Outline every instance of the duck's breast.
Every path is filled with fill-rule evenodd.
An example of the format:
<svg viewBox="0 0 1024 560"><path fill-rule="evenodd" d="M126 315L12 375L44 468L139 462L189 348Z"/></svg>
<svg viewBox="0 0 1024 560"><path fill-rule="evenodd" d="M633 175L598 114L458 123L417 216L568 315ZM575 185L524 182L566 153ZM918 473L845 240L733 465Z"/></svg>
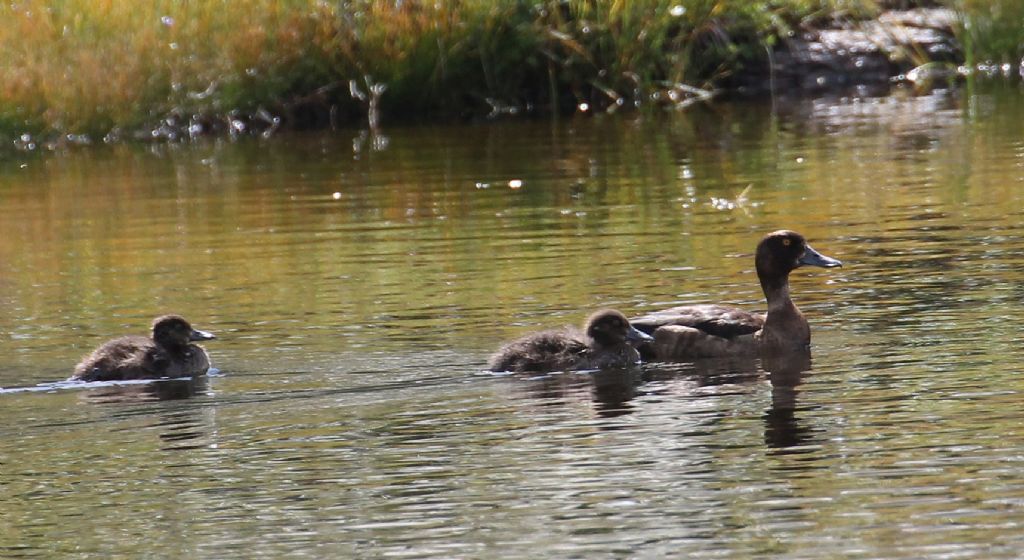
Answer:
<svg viewBox="0 0 1024 560"><path fill-rule="evenodd" d="M187 352L183 355L170 356L168 363L164 372L164 376L171 377L180 377L204 375L210 369L210 362L209 355L203 347L191 343L188 347Z"/></svg>

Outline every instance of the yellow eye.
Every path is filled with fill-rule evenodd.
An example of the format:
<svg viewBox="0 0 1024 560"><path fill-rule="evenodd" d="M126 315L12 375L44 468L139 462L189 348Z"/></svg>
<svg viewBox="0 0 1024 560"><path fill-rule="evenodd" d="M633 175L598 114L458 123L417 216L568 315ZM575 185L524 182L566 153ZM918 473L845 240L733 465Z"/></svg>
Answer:
<svg viewBox="0 0 1024 560"><path fill-rule="evenodd" d="M791 241L790 239L786 238L785 237L782 241L783 245L786 246L790 246L792 242Z"/></svg>

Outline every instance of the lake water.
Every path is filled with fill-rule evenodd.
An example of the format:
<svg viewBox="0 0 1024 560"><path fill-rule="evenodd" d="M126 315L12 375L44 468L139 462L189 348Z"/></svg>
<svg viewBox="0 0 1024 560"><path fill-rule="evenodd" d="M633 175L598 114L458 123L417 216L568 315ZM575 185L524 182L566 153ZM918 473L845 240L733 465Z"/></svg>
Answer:
<svg viewBox="0 0 1024 560"><path fill-rule="evenodd" d="M1024 97L1014 85L979 92L945 91L884 97L725 102L680 113L386 128L378 138L352 131L183 146L103 146L50 155L9 155L0 162L0 479L0 557L304 558L1017 558L1024 547L1024 352L1019 321L1024 306ZM503 341L533 330L581 322L594 308L615 307L631 315L684 303L725 302L763 310L751 253L762 234L782 227L799 230L819 252L844 260L843 269L800 269L791 276L794 298L813 325L811 364L768 364L741 360L646 366L631 372L569 373L527 378L484 373L485 358ZM68 377L78 358L114 334L146 332L153 316L176 311L220 338L206 345L220 373L199 381L78 388L50 384Z"/></svg>

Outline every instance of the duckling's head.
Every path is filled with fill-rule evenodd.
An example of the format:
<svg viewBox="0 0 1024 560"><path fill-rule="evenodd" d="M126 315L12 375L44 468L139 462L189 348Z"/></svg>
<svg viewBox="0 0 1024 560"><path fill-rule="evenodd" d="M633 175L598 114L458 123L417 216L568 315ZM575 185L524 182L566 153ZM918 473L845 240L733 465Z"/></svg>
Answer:
<svg viewBox="0 0 1024 560"><path fill-rule="evenodd" d="M171 348L185 348L190 342L214 339L216 337L211 333L195 329L182 317L175 315L167 315L156 318L152 326L152 338L159 345Z"/></svg>
<svg viewBox="0 0 1024 560"><path fill-rule="evenodd" d="M635 342L653 341L652 337L632 327L626 317L620 311L608 309L596 312L589 317L586 323L585 329L587 336L594 340L600 346L611 346L621 344L628 341Z"/></svg>
<svg viewBox="0 0 1024 560"><path fill-rule="evenodd" d="M828 268L843 266L841 261L821 254L811 248L802 235L796 232L787 230L780 230L768 234L762 239L757 248L755 259L758 276L763 279L784 278L793 270L803 265L817 266Z"/></svg>

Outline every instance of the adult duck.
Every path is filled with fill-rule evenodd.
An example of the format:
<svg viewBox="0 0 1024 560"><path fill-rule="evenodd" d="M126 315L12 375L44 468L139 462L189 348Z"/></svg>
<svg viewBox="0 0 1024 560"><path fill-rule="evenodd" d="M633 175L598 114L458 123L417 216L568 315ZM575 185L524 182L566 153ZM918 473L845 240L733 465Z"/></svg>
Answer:
<svg viewBox="0 0 1024 560"><path fill-rule="evenodd" d="M133 335L120 337L106 342L83 359L76 367L69 381L94 381L167 378L205 375L210 366L209 357L205 349L191 342L215 339L214 335L208 332L194 329L184 318L176 315L167 315L156 318L153 323L151 338Z"/></svg>
<svg viewBox="0 0 1024 560"><path fill-rule="evenodd" d="M533 372L545 372L565 370L597 369L633 366L640 362L640 356L632 342L652 342L653 338L635 329L621 312L614 310L601 310L591 315L586 322L582 331L571 327L534 333L508 343L499 349L489 360L488 368L492 371Z"/></svg>
<svg viewBox="0 0 1024 560"><path fill-rule="evenodd" d="M654 342L640 347L644 358L665 361L684 361L707 357L753 355L766 352L773 353L804 349L810 346L810 331L808 322L791 299L789 288L789 273L803 265L831 268L843 265L839 260L823 255L811 248L802 235L793 231L781 230L767 234L758 244L755 257L756 272L768 304L767 313L762 315L723 305L698 305L675 307L636 318L630 321L635 328L653 336Z"/></svg>

